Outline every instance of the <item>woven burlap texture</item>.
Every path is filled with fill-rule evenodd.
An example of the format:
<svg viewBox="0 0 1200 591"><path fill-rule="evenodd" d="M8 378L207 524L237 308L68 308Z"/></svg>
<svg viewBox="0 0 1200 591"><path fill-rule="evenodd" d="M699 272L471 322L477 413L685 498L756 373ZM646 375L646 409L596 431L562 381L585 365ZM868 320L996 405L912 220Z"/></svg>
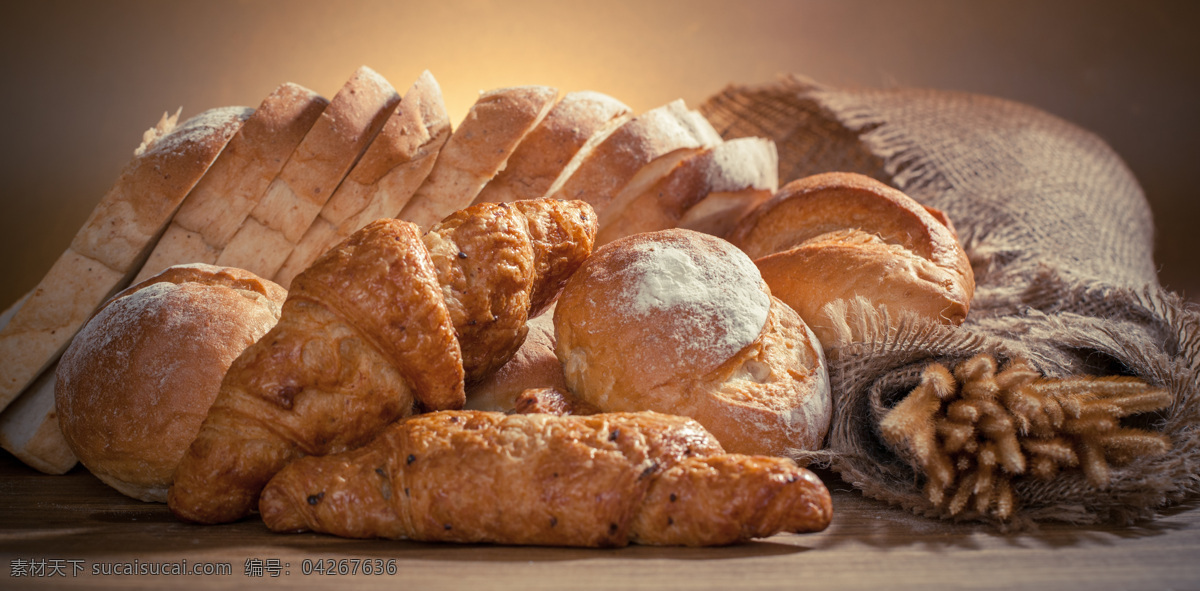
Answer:
<svg viewBox="0 0 1200 591"><path fill-rule="evenodd" d="M920 477L879 438L876 427L882 414L918 383L920 370L932 361L952 366L978 353L988 353L1002 361L1024 356L1049 378L1076 375L1133 375L1172 393L1173 406L1139 425L1163 432L1171 438L1172 451L1164 457L1116 469L1107 489L1092 487L1081 474L1066 473L1050 481L1021 480L1015 488L1020 507L1013 523L1055 520L1080 523L1129 522L1147 518L1200 492L1200 314L1158 284L1153 258L1153 224L1149 205L1133 174L1107 144L1092 133L1028 105L986 96L920 89L850 89L829 87L794 75L766 85L728 87L699 107L725 138L759 136L774 139L779 150L781 183L820 172L847 171L870 175L949 215L971 260L977 284L968 319L960 328L924 323L891 311L851 303L850 342L828 350L836 411L827 446L806 458L828 466L865 494L929 516L949 517L923 497Z"/></svg>

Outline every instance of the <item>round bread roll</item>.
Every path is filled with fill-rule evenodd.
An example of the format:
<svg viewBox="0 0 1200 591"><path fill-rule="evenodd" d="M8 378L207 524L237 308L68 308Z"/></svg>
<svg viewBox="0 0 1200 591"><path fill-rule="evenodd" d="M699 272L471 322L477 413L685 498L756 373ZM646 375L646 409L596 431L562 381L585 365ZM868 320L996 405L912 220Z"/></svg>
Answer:
<svg viewBox="0 0 1200 591"><path fill-rule="evenodd" d="M128 496L147 501L165 502L174 470L199 429L233 359L275 325L287 292L280 286L241 269L196 264L169 267L157 275L123 291L105 303L79 332L63 355L56 374L55 405L65 440L84 466L104 482Z"/></svg>
<svg viewBox="0 0 1200 591"><path fill-rule="evenodd" d="M724 240L691 230L674 229L628 236L599 248L567 282L555 310L556 350L571 392L585 401L606 412L649 410L692 417L706 427L730 453L780 456L821 447L831 419L831 397L825 361L820 344L795 312L773 297L749 257Z"/></svg>
<svg viewBox="0 0 1200 591"><path fill-rule="evenodd" d="M921 205L903 193L869 177L852 173L824 173L792 181L740 222L727 238L752 258L774 294L798 312L828 350L846 342L845 332L837 329L846 325L847 307L828 304L863 299L872 307L885 306L891 311L911 313L934 322L957 325L965 320L974 291L974 276L967 257L948 219L939 211Z"/></svg>
<svg viewBox="0 0 1200 591"><path fill-rule="evenodd" d="M467 386L465 409L504 412L514 411L516 399L526 390L545 388L559 390L567 389L561 366L554 351L553 305L548 311L530 320L526 324L528 331L521 346L511 359L499 369L478 382Z"/></svg>

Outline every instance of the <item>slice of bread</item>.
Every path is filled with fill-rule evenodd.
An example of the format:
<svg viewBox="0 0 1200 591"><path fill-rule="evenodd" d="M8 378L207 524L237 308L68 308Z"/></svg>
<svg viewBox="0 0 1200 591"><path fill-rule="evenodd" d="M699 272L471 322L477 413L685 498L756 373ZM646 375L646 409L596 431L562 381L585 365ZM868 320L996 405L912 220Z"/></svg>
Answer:
<svg viewBox="0 0 1200 591"><path fill-rule="evenodd" d="M361 67L334 97L294 151L260 200L216 261L216 265L243 268L263 277L273 277L346 175L381 128L400 99L390 84L370 68Z"/></svg>
<svg viewBox="0 0 1200 591"><path fill-rule="evenodd" d="M57 366L56 361L47 369L14 401L0 413L0 446L28 465L44 473L61 474L71 469L77 462L59 427L54 398L54 373ZM5 326L31 294L27 294L0 314L0 331Z"/></svg>
<svg viewBox="0 0 1200 591"><path fill-rule="evenodd" d="M143 264L150 251L182 201L253 110L242 106L207 110L176 127L177 117L165 117L145 135L133 158L85 222L69 246L0 333L0 409L6 407L58 357L81 326L101 303L126 285Z"/></svg>
<svg viewBox="0 0 1200 591"><path fill-rule="evenodd" d="M431 73L426 70L411 87L360 160L346 177L274 277L274 281L287 288L295 276L305 269L324 252L373 220L396 217L431 171L452 130L440 87Z"/></svg>
<svg viewBox="0 0 1200 591"><path fill-rule="evenodd" d="M510 157L504 169L481 190L474 202L506 202L543 197L559 175L591 137L622 124L632 116L631 109L622 102L601 93L590 91L577 91L566 94L549 112L539 125L524 138Z"/></svg>
<svg viewBox="0 0 1200 591"><path fill-rule="evenodd" d="M444 147L428 177L401 212L399 218L416 224L424 231L451 213L471 204L485 185L500 171L519 144L545 117L557 98L557 89L541 86L522 86L494 90L482 93Z"/></svg>
<svg viewBox="0 0 1200 591"><path fill-rule="evenodd" d="M549 197L565 200L585 200L596 209L602 229L613 214L610 209L617 211L623 208L626 201L638 195L672 169L684 158L720 143L720 136L705 119L696 112L688 110L682 100L677 100L632 118L609 135L582 158L566 169L549 191Z"/></svg>
<svg viewBox="0 0 1200 591"><path fill-rule="evenodd" d="M173 265L183 263L214 263L262 197L289 157L326 107L329 101L311 90L286 82L265 98L186 198L134 281L139 282Z"/></svg>
<svg viewBox="0 0 1200 591"><path fill-rule="evenodd" d="M621 210L612 212L609 223L600 230L596 241L598 245L632 234L682 227L721 236L752 208L771 196L778 187L778 157L774 143L768 139L747 137L731 140L700 152L682 161L660 180L632 199Z"/></svg>
<svg viewBox="0 0 1200 591"><path fill-rule="evenodd" d="M765 138L747 137L728 141L714 149L711 154L711 164L706 168L707 194L687 209L677 222L677 226L723 237L747 214L774 194L778 188L778 151L773 141Z"/></svg>

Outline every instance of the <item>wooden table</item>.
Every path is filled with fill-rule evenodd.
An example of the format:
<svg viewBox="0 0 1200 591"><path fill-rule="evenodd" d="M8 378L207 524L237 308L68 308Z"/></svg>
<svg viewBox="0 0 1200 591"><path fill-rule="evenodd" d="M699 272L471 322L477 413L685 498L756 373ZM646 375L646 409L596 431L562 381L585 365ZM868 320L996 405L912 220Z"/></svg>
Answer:
<svg viewBox="0 0 1200 591"><path fill-rule="evenodd" d="M472 589L480 590L599 589L934 589L939 588L1200 589L1200 503L1179 507L1160 520L1132 528L1044 526L1038 532L1002 535L982 526L949 524L916 517L864 498L831 474L821 474L834 492L835 518L829 530L813 535L782 535L733 547L689 549L633 546L614 550L447 545L375 540L349 540L314 534L283 535L270 533L257 518L222 526L191 526L175 521L164 505L143 503L120 495L79 467L64 476L40 475L6 454L0 456L0 589L101 588L239 588L275 585L293 588L383 588L397 590ZM225 574L100 575L115 568L160 569L223 570ZM356 567L358 574L338 574Z"/></svg>

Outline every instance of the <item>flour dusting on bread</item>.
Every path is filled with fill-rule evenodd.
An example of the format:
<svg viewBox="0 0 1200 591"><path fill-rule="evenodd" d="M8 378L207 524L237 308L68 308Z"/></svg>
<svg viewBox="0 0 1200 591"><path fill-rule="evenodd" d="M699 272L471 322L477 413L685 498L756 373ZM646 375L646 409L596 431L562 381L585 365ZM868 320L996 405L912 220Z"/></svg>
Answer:
<svg viewBox="0 0 1200 591"><path fill-rule="evenodd" d="M755 340L765 325L770 304L769 295L762 290L760 274L748 257L716 240L711 240L711 249L725 256L715 259L701 256L709 253L698 252L690 243L687 250L669 241L639 243L631 246L634 254L626 271L631 281L624 294L633 315L642 316L668 310L681 321L682 329L669 335L680 351L707 350L717 359L727 359ZM695 335L702 335L705 340L694 340Z"/></svg>

